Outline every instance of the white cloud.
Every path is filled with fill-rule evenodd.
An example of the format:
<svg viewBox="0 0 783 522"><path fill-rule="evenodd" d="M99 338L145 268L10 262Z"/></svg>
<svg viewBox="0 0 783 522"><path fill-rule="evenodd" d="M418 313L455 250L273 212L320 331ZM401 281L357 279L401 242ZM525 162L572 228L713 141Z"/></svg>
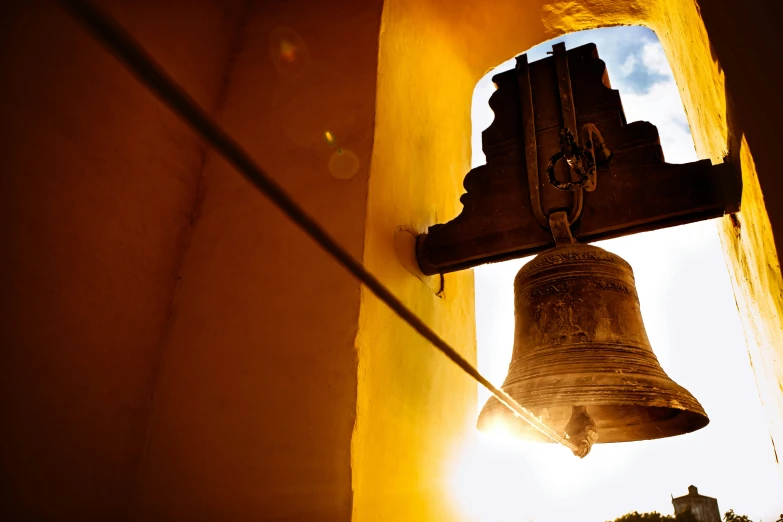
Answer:
<svg viewBox="0 0 783 522"><path fill-rule="evenodd" d="M631 53L627 57L625 61L618 67L619 71L622 76L629 76L636 68L637 63L638 65L638 60L635 55Z"/></svg>
<svg viewBox="0 0 783 522"><path fill-rule="evenodd" d="M649 73L671 77L672 75L671 69L662 47L659 42L647 42L642 48L642 62Z"/></svg>
<svg viewBox="0 0 783 522"><path fill-rule="evenodd" d="M682 163L694 161L698 159L678 89L662 47L659 42L646 42L637 53L630 53L622 64L606 64L613 70L619 70L620 76L612 86L620 91L624 110L628 122L639 121L647 121L653 123L658 129L662 147L667 163ZM627 77L633 72L639 72L640 66L647 75L658 79L652 83L648 83L641 89L635 84L635 80Z"/></svg>
<svg viewBox="0 0 783 522"><path fill-rule="evenodd" d="M648 121L657 126L666 161L670 163L682 163L696 161L697 157L677 86L673 79L654 83L646 93L622 92L622 101L627 121Z"/></svg>

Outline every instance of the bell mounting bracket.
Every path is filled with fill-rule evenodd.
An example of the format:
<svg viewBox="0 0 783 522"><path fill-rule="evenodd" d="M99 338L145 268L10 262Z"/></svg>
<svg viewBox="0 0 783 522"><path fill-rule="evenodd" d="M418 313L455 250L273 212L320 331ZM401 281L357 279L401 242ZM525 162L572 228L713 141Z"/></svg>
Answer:
<svg viewBox="0 0 783 522"><path fill-rule="evenodd" d="M656 127L648 122L626 122L619 93L611 88L604 61L600 60L594 43L567 50L562 43L554 45L552 56L529 64L526 55L517 56L516 68L493 76L497 89L488 102L495 114L494 122L481 134L487 164L472 169L464 178L463 210L456 218L444 224L433 225L417 239L417 257L421 270L428 275L457 271L483 264L528 256L556 246L549 216L564 211L575 241L585 243L714 218L739 211L742 188L740 174L727 161L713 166L709 159L682 164L666 164Z"/></svg>

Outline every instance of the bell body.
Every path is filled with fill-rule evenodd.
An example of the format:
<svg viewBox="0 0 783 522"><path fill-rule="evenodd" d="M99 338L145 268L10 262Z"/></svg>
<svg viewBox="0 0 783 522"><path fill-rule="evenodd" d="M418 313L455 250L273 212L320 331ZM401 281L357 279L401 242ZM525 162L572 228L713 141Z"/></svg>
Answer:
<svg viewBox="0 0 783 522"><path fill-rule="evenodd" d="M635 441L673 436L698 430L710 422L695 397L665 374L652 350L644 328L632 268L622 258L595 246L574 244L558 246L539 255L521 269L515 279L515 338L512 358L507 377L501 388L558 432L564 432L575 407L584 407L597 428L598 443ZM483 408L478 420L478 428L486 432L499 425L527 439L550 441L492 397Z"/></svg>

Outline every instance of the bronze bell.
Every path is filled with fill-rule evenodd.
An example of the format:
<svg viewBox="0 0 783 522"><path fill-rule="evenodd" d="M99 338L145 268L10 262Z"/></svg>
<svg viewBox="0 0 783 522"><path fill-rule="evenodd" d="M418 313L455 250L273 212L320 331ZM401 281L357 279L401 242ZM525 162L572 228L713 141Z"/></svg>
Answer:
<svg viewBox="0 0 783 522"><path fill-rule="evenodd" d="M601 248L583 244L560 244L534 258L519 271L515 279L515 340L509 370L502 388L521 405L530 410L546 424L583 446L580 456L586 455L596 438L601 443L636 441L666 437L688 433L706 426L709 420L700 404L688 391L671 380L662 369L651 348L643 323L632 269L625 260ZM482 409L477 425L482 431L489 431L497 422L526 439L550 442L548 438L515 415L492 396Z"/></svg>

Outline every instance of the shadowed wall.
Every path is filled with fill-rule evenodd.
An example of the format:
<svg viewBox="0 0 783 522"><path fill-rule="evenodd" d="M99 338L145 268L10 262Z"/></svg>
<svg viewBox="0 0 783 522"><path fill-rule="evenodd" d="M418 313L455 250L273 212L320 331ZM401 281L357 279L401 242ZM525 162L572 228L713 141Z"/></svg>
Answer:
<svg viewBox="0 0 783 522"><path fill-rule="evenodd" d="M205 150L192 133L52 2L5 2L0 31L0 67L4 72L0 86L3 166L0 178L0 234L4 244L0 277L2 368L0 378L0 414L3 427L0 448L0 509L6 520L91 519L121 517L126 511L143 450L161 348L198 191ZM215 108L238 27L238 5L198 0L185 12L170 4L114 2L107 5L205 108Z"/></svg>

